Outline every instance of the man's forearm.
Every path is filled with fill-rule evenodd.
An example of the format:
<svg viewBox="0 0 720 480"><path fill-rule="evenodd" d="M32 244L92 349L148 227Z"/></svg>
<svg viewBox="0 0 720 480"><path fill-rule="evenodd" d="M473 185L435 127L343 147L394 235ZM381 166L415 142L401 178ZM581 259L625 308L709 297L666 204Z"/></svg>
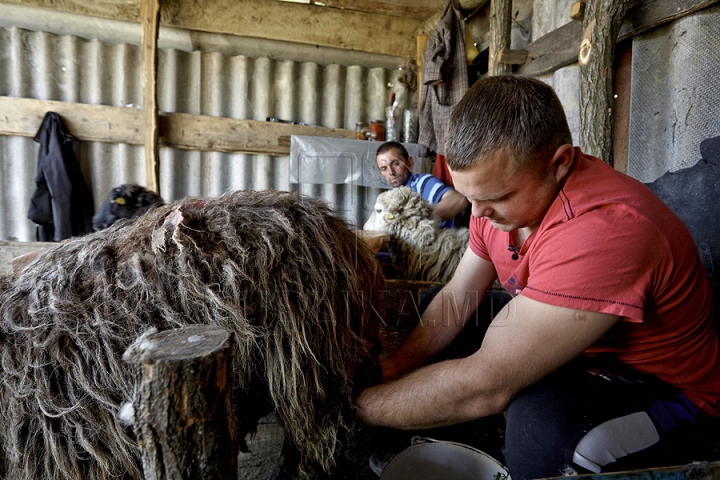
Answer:
<svg viewBox="0 0 720 480"><path fill-rule="evenodd" d="M358 400L358 413L360 420L369 425L383 426L402 429L429 428L463 422L502 411L506 404L505 396L483 395L481 375L469 373L473 368L471 359L450 360L427 366L393 382L377 385L362 392Z"/></svg>

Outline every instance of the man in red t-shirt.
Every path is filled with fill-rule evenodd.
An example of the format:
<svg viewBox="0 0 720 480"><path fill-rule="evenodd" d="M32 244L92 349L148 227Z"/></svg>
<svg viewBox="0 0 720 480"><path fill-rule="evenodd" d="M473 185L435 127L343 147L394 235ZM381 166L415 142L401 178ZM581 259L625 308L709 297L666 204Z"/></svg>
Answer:
<svg viewBox="0 0 720 480"><path fill-rule="evenodd" d="M514 480L555 476L570 472L601 472L677 464L700 459L715 418L720 417L720 350L712 323L713 305L709 283L690 234L680 220L642 184L573 147L563 108L551 88L538 80L516 76L497 76L477 81L454 110L445 151L456 189L472 202L471 243L454 276L424 311L420 324L394 356L382 364L385 383L363 391L359 399L359 417L368 424L410 429L454 424L506 411L505 459ZM458 338L496 277L513 297L488 326L479 349L468 356L425 365Z"/></svg>

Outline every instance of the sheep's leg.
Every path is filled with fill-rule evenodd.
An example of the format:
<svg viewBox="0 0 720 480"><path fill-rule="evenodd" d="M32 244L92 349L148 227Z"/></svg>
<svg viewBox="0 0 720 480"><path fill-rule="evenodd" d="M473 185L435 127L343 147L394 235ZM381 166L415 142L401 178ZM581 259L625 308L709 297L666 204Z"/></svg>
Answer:
<svg viewBox="0 0 720 480"><path fill-rule="evenodd" d="M290 480L298 477L300 461L300 451L286 439L283 445L279 461L270 475L268 480Z"/></svg>

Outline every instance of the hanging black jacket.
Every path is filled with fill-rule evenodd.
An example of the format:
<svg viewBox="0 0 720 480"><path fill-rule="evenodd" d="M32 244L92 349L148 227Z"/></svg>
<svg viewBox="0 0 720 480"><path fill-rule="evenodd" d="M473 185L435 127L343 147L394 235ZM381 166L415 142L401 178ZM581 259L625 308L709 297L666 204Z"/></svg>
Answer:
<svg viewBox="0 0 720 480"><path fill-rule="evenodd" d="M40 128L35 137L35 141L40 143L38 154L36 188L32 196L28 213L28 218L38 224L37 237L38 241L60 241L64 239L92 232L92 218L94 210L92 196L85 182L75 155L76 139L68 133L59 115L53 112L47 112Z"/></svg>

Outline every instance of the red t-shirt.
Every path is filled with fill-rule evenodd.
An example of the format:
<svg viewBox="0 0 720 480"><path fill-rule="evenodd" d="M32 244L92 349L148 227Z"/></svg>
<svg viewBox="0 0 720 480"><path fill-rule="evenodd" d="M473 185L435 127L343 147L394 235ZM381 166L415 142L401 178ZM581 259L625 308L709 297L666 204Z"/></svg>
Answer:
<svg viewBox="0 0 720 480"><path fill-rule="evenodd" d="M476 255L493 262L502 285L514 296L519 294L550 305L618 315L623 319L586 351L586 355L613 353L623 362L641 372L652 374L681 390L691 401L710 415L720 416L720 351L712 320L713 309L711 289L692 237L680 219L642 183L613 169L597 158L585 155L577 147L575 162L565 183L537 230L525 241L515 261L508 248L512 241L509 233L494 229L486 219L473 217L470 224L470 247Z"/></svg>

